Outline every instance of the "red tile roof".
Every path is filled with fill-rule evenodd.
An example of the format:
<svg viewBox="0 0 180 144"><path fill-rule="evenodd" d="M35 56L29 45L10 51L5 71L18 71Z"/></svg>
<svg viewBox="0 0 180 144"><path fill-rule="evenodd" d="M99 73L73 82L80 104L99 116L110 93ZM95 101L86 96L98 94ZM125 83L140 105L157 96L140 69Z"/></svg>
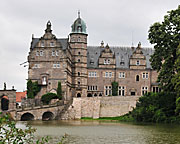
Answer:
<svg viewBox="0 0 180 144"><path fill-rule="evenodd" d="M16 92L16 102L21 102L21 99L26 97L27 91L23 91L25 92Z"/></svg>

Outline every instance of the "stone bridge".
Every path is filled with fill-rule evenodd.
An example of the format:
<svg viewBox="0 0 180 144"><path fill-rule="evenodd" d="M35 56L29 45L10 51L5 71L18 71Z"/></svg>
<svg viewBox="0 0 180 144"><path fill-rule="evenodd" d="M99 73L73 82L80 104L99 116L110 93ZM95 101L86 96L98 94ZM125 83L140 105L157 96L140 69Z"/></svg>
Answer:
<svg viewBox="0 0 180 144"><path fill-rule="evenodd" d="M43 106L39 107L41 106L31 108L19 109L19 110L17 109L15 114L14 115L14 119L19 120L25 121L28 120L50 120L57 119L58 117L58 116L64 108L65 107L64 105L58 106L52 106L46 105L48 106Z"/></svg>

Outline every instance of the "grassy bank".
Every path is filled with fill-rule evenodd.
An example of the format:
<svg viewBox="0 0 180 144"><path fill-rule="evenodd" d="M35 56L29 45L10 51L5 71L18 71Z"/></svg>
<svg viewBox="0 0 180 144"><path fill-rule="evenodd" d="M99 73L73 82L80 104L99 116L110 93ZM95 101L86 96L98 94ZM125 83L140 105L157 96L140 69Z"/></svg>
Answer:
<svg viewBox="0 0 180 144"><path fill-rule="evenodd" d="M123 115L125 116L111 117L103 117L95 119L94 119L90 117L83 117L80 119L85 120L94 120L107 121L118 121L131 122L135 121L134 118L128 115Z"/></svg>

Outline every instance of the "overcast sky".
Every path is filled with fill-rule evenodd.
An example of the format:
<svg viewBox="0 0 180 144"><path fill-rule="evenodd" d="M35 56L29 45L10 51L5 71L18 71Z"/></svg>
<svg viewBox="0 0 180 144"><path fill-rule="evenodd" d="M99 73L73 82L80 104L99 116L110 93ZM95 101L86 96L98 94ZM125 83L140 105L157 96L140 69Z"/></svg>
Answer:
<svg viewBox="0 0 180 144"><path fill-rule="evenodd" d="M81 18L87 23L88 41L88 45L99 45L102 40L107 44L107 43L111 46L132 46L132 34L133 36L133 42L136 47L139 40L143 47L152 47L148 40L147 41L149 27L154 23L162 21L168 10L176 9L180 3L179 0L1 0L0 7L0 89L3 89L3 83L6 82L9 89L14 85L18 92L26 89L26 83L28 68L19 65L27 60L27 56L29 51L32 35L33 33L35 37L41 37L44 33L45 27L48 20L52 22L53 33L59 38L67 38L71 30L71 26L73 22L77 17L77 11L81 10Z"/></svg>

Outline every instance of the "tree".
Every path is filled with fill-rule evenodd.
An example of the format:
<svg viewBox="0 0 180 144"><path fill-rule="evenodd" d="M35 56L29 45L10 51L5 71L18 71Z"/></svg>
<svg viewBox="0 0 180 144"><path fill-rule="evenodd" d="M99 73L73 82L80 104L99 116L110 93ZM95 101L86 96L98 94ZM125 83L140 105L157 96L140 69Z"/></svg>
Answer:
<svg viewBox="0 0 180 144"><path fill-rule="evenodd" d="M34 98L33 88L33 84L31 80L28 80L27 85L27 98Z"/></svg>
<svg viewBox="0 0 180 144"><path fill-rule="evenodd" d="M60 100L62 99L62 91L61 82L59 80L57 90L57 95Z"/></svg>
<svg viewBox="0 0 180 144"><path fill-rule="evenodd" d="M57 99L58 98L57 94L53 93L48 93L44 94L41 98L41 102L42 100L43 104L49 104L49 102L53 99Z"/></svg>
<svg viewBox="0 0 180 144"><path fill-rule="evenodd" d="M112 96L117 96L118 94L118 82L114 82L116 81L112 82Z"/></svg>
<svg viewBox="0 0 180 144"><path fill-rule="evenodd" d="M37 81L35 82L30 81L32 80L28 80L27 85L27 98L34 98L41 89L41 87L39 86Z"/></svg>
<svg viewBox="0 0 180 144"><path fill-rule="evenodd" d="M177 57L176 50L179 44L180 40L180 5L176 10L172 10L167 13L169 14L164 16L164 20L162 23L158 22L155 23L150 27L149 32L148 38L151 44L153 44L155 49L154 53L151 57L150 61L153 69L157 70L157 72L159 72L157 81L160 83L160 87L161 87L163 91L175 91L174 86L176 86L172 83L172 79L177 72L175 67L175 63L177 59Z"/></svg>

